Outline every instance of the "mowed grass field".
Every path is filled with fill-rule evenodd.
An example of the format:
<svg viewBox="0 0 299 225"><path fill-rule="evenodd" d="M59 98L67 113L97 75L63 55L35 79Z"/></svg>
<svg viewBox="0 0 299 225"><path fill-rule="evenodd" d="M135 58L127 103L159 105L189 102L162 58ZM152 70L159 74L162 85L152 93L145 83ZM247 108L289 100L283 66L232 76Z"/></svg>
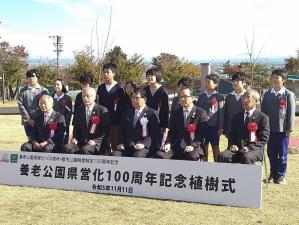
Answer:
<svg viewBox="0 0 299 225"><path fill-rule="evenodd" d="M135 225L148 224L152 225L159 224L190 224L194 225L201 224L244 224L295 225L299 223L299 154L289 154L287 180L287 184L283 185L263 185L263 203L262 209L252 209L213 205L150 199L108 195L89 193L35 188L0 185L0 225L70 225L93 225L100 224L115 225L122 224ZM20 123L20 116L0 116L0 150L18 150L21 144L26 141L23 129ZM225 148L227 143L223 136L221 139L221 150ZM297 124L294 136L299 137L299 128ZM269 170L269 164L267 160L267 167ZM213 157L210 153L210 161Z"/></svg>

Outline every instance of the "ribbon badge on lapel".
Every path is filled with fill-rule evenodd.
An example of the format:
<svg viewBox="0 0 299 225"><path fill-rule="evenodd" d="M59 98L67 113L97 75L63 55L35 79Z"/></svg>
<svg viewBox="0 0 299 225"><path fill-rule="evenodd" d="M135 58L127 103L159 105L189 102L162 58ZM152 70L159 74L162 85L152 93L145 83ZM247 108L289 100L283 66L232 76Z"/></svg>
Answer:
<svg viewBox="0 0 299 225"><path fill-rule="evenodd" d="M197 128L195 124L193 122L192 124L188 124L187 128L188 134L189 132L190 141L192 142L193 141L195 136L195 132Z"/></svg>
<svg viewBox="0 0 299 225"><path fill-rule="evenodd" d="M216 112L217 108L217 102L216 98L212 98L210 101L211 109L211 111L210 111L212 114Z"/></svg>
<svg viewBox="0 0 299 225"><path fill-rule="evenodd" d="M93 116L91 119L92 125L90 131L91 134L94 134L96 129L96 127L100 122L101 120L99 116Z"/></svg>
<svg viewBox="0 0 299 225"><path fill-rule="evenodd" d="M142 125L142 137L144 137L148 136L147 124L149 121L146 117L142 117L140 120L140 124Z"/></svg>
<svg viewBox="0 0 299 225"><path fill-rule="evenodd" d="M118 96L116 99L115 98L113 102L114 106L114 111L117 111L117 107L118 107L120 101Z"/></svg>
<svg viewBox="0 0 299 225"><path fill-rule="evenodd" d="M54 137L55 133L56 128L57 130L57 123L55 122L50 122L49 126L50 132L50 138Z"/></svg>
<svg viewBox="0 0 299 225"><path fill-rule="evenodd" d="M258 127L256 123L254 122L249 122L247 126L247 128L249 132L249 142L256 142L256 132Z"/></svg>
<svg viewBox="0 0 299 225"><path fill-rule="evenodd" d="M280 105L280 107L282 111L282 115L285 116L286 112L286 104L287 102L285 98L281 98L279 103Z"/></svg>

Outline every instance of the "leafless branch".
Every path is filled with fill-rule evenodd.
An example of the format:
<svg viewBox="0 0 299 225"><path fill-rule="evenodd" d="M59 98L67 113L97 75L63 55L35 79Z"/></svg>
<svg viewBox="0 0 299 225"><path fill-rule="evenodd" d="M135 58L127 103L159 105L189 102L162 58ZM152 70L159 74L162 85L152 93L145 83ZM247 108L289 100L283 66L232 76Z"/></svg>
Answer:
<svg viewBox="0 0 299 225"><path fill-rule="evenodd" d="M107 34L106 39L104 46L103 53L103 58L106 52L107 47L110 33L111 26L112 16L112 5L110 9L110 10L109 25Z"/></svg>

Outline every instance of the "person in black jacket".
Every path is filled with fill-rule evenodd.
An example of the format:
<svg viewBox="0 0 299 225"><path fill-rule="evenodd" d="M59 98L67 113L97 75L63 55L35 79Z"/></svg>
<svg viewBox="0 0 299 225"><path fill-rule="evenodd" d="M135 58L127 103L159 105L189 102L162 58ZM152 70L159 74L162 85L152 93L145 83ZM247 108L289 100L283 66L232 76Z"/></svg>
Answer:
<svg viewBox="0 0 299 225"><path fill-rule="evenodd" d="M159 125L157 112L145 105L146 98L145 97L145 93L143 89L134 89L131 98L132 104L134 108L126 111L123 116L119 134L117 150L113 152L113 156L144 157L152 157L157 150L156 148L159 135Z"/></svg>
<svg viewBox="0 0 299 225"><path fill-rule="evenodd" d="M92 86L93 82L93 76L92 78L91 74L86 73L80 76L80 78L81 90L85 89L83 88L88 88ZM82 97L82 91L81 92L77 94L75 99L74 106L74 114L75 114L77 109L79 106L83 106L84 104ZM98 96L96 96L95 101L96 103L98 100ZM74 124L74 118L73 120L73 126Z"/></svg>
<svg viewBox="0 0 299 225"><path fill-rule="evenodd" d="M203 159L203 143L207 125L208 117L206 111L200 108L193 104L190 88L183 88L180 92L180 102L181 106L177 108L172 112L170 116L168 137L166 142L157 153L156 156L159 158L169 159L190 160L195 161Z"/></svg>
<svg viewBox="0 0 299 225"><path fill-rule="evenodd" d="M64 144L66 144L68 143L69 135L69 128L72 115L72 101L70 96L66 94L67 92L66 88L61 79L56 79L53 84L55 92L52 97L53 97L54 101L54 105L53 108L56 112L60 112L65 118L66 127L66 131L64 137Z"/></svg>
<svg viewBox="0 0 299 225"><path fill-rule="evenodd" d="M64 152L69 153L94 154L100 154L103 152L99 152L103 143L105 136L109 135L110 129L110 121L108 112L106 108L94 102L96 95L96 91L92 88L89 87L82 90L82 95L84 106L79 106L74 115L75 120L73 132L73 138L72 143L64 146Z"/></svg>
<svg viewBox="0 0 299 225"><path fill-rule="evenodd" d="M258 92L254 90L247 90L244 94L242 98L242 105L244 110L234 115L231 122L231 127L228 140L229 144L229 148L223 152L220 153L219 158L219 162L233 163L252 164L257 161L261 161L263 157L264 148L269 139L270 132L269 121L268 116L256 109L256 105L260 97Z"/></svg>
<svg viewBox="0 0 299 225"><path fill-rule="evenodd" d="M111 131L109 136L107 140L107 154L110 155L114 149L116 151L118 132L121 121L121 117L123 112L123 107L124 89L119 83L114 80L117 70L117 65L113 63L106 63L103 67L103 77L104 83L100 85L97 90L97 94L99 97L98 103L103 106L107 108L109 115L111 123Z"/></svg>
<svg viewBox="0 0 299 225"><path fill-rule="evenodd" d="M160 128L160 134L159 143L157 147L160 148L160 146L164 144L167 133L169 114L169 101L168 94L165 88L159 83L162 79L162 73L160 69L154 67L148 70L147 69L146 76L148 84L145 88L144 87L146 94L146 105L151 108L155 110L157 110L159 118Z"/></svg>
<svg viewBox="0 0 299 225"><path fill-rule="evenodd" d="M34 127L29 142L22 145L21 147L21 151L40 152L45 152L49 153L54 152L60 152L63 144L63 138L65 130L65 120L63 115L53 110L53 98L48 95L42 95L39 100L40 110L34 120Z"/></svg>

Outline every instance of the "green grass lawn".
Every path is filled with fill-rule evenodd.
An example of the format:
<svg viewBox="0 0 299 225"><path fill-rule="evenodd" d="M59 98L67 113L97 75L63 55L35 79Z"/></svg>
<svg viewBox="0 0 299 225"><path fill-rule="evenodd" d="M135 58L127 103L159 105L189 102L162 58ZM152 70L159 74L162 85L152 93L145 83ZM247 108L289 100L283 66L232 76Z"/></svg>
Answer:
<svg viewBox="0 0 299 225"><path fill-rule="evenodd" d="M104 224L113 225L124 224L133 225L148 224L152 225L161 224L193 224L191 225L204 224L220 225L227 224L246 224L292 225L299 224L299 154L289 154L289 158L287 180L287 184L283 185L263 185L263 209L252 209L212 205L140 198L89 193L36 188L7 186L8 185L0 185L0 225L70 225L87 225ZM26 141L23 129L21 125L19 116L0 116L0 150L18 150L21 144ZM221 149L223 150L226 145L226 141L223 136L221 139ZM297 136L299 129L297 125L295 134ZM269 164L267 161L267 166L269 170Z"/></svg>

